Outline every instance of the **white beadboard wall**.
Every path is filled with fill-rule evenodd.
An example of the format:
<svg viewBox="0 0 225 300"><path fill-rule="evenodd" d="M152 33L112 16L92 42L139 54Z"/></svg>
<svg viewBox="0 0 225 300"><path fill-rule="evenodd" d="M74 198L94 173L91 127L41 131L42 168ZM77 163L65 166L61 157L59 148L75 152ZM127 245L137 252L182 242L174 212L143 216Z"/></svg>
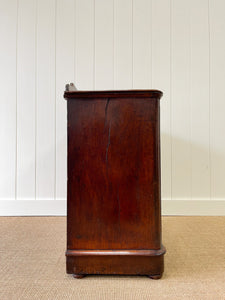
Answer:
<svg viewBox="0 0 225 300"><path fill-rule="evenodd" d="M49 0L0 0L0 141L0 215L64 215L66 211L66 102L63 98L65 83L74 82L79 89L126 89L137 88L162 90L165 94L161 101L161 141L163 214L184 215L225 215L225 37L225 0Z"/></svg>

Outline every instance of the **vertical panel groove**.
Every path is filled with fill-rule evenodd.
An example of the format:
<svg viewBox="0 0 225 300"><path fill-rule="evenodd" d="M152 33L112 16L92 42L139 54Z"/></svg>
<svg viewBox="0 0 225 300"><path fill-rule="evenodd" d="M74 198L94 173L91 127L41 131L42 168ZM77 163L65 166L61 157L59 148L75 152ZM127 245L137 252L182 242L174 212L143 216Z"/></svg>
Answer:
<svg viewBox="0 0 225 300"><path fill-rule="evenodd" d="M151 55L150 62L150 88L153 88L153 44L152 46L153 40L153 20L152 22L153 18L153 11L152 13L153 7L153 5L152 1L154 0L150 0L150 57Z"/></svg>
<svg viewBox="0 0 225 300"><path fill-rule="evenodd" d="M212 162L211 143L211 36L210 17L210 0L208 0L208 34L209 52L209 79L208 77L209 83L208 89L209 97L209 114L208 118L209 126L209 142L208 146L209 150L209 167L210 185L210 200L212 200L212 172L211 170L212 166Z"/></svg>
<svg viewBox="0 0 225 300"><path fill-rule="evenodd" d="M95 53L96 49L96 42L95 44L96 37L95 26L96 28L95 24L96 20L95 16L96 4L95 0L94 1L93 17L93 88L95 91L95 82L96 66L96 57Z"/></svg>
<svg viewBox="0 0 225 300"><path fill-rule="evenodd" d="M18 132L17 128L18 118L18 111L17 107L18 97L18 26L19 8L19 0L17 0L17 10L16 15L17 13L16 26L16 84L16 97L15 101L16 105L15 110L16 110L15 114L16 118L15 125L16 144L15 151L15 200L17 200L17 174L18 176L17 166L18 146Z"/></svg>
<svg viewBox="0 0 225 300"><path fill-rule="evenodd" d="M77 73L76 69L77 63L76 50L77 44L76 37L77 39L76 34L76 21L77 9L76 0L74 0L74 17L75 15L74 22L74 80L76 88L77 86L77 82L76 84L77 77Z"/></svg>
<svg viewBox="0 0 225 300"><path fill-rule="evenodd" d="M188 90L189 108L190 113L189 116L189 144L190 170L190 193L191 201L193 196L192 177L192 125L191 127L192 121L192 107L191 88L191 65L192 61L191 44L191 8L190 10L191 3L188 2L189 19L188 30L189 35L188 33L189 55L189 71L188 69L189 75L189 86Z"/></svg>
<svg viewBox="0 0 225 300"><path fill-rule="evenodd" d="M113 80L113 84L112 82L113 88L114 90L115 88L115 0L111 0L113 1L113 78L112 76Z"/></svg>
<svg viewBox="0 0 225 300"><path fill-rule="evenodd" d="M34 187L35 193L35 201L37 198L37 193L36 189L37 185L37 28L38 4L38 0L36 0L35 14L35 143L34 147L35 151L35 164L34 162L35 168L35 175L34 173L35 181L35 189Z"/></svg>
<svg viewBox="0 0 225 300"><path fill-rule="evenodd" d="M132 57L132 89L134 86L134 74L133 76L134 70L133 72L134 68L133 66L134 64L134 58L133 51L134 45L133 38L134 40L133 34L134 36L134 29L133 31L134 26L134 22L133 9L134 11L133 6L134 6L133 3L134 0L132 0L131 8L132 12L132 35L131 33L132 39L131 43L132 45L132 55L131 53Z"/></svg>
<svg viewBox="0 0 225 300"><path fill-rule="evenodd" d="M171 141L170 148L171 153L170 157L171 163L170 161L171 167L171 177L170 183L171 195L171 199L173 199L173 185L172 181L173 167L173 157L172 153L173 147L173 142L172 135L173 137L172 124L172 103L173 105L172 96L173 96L172 93L172 1L174 0L170 0L170 137Z"/></svg>
<svg viewBox="0 0 225 300"><path fill-rule="evenodd" d="M55 145L54 158L55 159L54 166L54 200L56 200L56 149L57 145L56 140L56 126L57 122L56 105L56 75L57 71L56 62L56 50L57 40L56 42L57 34L57 0L55 0L55 38L54 36L55 42L55 75L54 79L55 83L54 94L55 92L54 99L55 97L54 112L54 122L55 120L54 129L54 141Z"/></svg>

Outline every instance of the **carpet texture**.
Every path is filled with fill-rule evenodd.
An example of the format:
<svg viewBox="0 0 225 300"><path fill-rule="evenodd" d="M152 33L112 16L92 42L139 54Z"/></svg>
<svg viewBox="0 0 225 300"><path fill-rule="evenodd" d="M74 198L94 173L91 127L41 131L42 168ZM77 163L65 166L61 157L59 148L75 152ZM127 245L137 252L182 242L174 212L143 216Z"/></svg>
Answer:
<svg viewBox="0 0 225 300"><path fill-rule="evenodd" d="M92 300L101 299L125 299L129 300L136 299L140 300L151 299L225 299L225 217L163 217L163 242L167 249L165 257L165 273L161 280L152 280L146 277L118 276L91 276L78 280L65 273L66 217L0 217L0 300L17 299L52 299L56 300L73 299L88 299Z"/></svg>

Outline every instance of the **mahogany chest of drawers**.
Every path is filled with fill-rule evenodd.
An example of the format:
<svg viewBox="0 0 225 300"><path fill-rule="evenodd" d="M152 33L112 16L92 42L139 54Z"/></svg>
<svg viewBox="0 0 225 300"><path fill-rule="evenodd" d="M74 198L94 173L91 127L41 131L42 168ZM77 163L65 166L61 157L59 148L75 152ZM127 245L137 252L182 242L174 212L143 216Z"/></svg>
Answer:
<svg viewBox="0 0 225 300"><path fill-rule="evenodd" d="M65 91L64 96L67 101L67 111L68 151L67 164L68 168L67 199L67 249L66 253L67 267L67 273L73 274L77 278L81 278L86 275L93 274L146 275L154 279L161 278L163 271L163 257L165 250L161 242L161 217L160 172L160 100L162 92L155 90L139 90L117 91Z"/></svg>

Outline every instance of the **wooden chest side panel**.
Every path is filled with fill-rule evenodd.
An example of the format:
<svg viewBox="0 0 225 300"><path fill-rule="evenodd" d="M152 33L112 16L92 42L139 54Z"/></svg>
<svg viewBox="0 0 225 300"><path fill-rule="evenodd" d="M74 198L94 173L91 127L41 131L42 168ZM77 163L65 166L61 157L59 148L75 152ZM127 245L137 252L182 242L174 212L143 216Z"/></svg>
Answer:
<svg viewBox="0 0 225 300"><path fill-rule="evenodd" d="M159 249L161 245L160 222L160 192L159 153L159 101L155 99L135 98L126 99L110 98L101 99L68 100L68 216L67 220L68 240L68 249Z"/></svg>

